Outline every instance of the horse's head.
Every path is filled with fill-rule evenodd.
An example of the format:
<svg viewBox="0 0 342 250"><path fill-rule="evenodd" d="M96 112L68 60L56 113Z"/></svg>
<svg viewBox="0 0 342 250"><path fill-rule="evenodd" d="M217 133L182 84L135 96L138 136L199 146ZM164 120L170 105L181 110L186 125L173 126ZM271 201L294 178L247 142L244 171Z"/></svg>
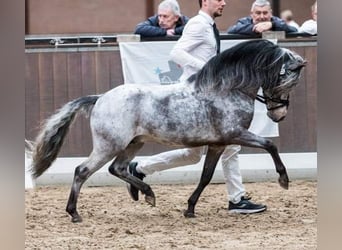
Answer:
<svg viewBox="0 0 342 250"><path fill-rule="evenodd" d="M278 122L285 118L289 102L289 94L292 89L298 82L301 70L305 66L306 62L303 58L294 52L276 45L268 40L261 39L242 42L226 50L209 60L199 72L198 74L189 78L189 82L195 79L194 86L199 93L220 95L231 94L233 90L238 90L246 94L246 96L254 96L261 86L263 90L263 96L258 96L255 98L266 104L268 111L268 115L273 121Z"/></svg>
<svg viewBox="0 0 342 250"><path fill-rule="evenodd" d="M270 88L263 89L263 101L266 105L268 110L267 115L275 122L279 122L285 118L286 116L289 104L289 94L293 87L297 85L301 72L302 68L305 66L306 62L303 58L296 53L287 49L283 48L282 49L284 53L282 60L282 65L280 70L277 84Z"/></svg>

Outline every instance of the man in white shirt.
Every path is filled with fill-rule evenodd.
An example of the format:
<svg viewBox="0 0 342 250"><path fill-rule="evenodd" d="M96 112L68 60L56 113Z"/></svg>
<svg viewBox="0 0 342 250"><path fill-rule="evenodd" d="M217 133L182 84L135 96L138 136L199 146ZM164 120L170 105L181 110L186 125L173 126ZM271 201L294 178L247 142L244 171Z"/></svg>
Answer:
<svg viewBox="0 0 342 250"><path fill-rule="evenodd" d="M223 9L226 4L224 0L199 0L200 10L198 14L189 20L184 29L182 35L170 53L172 60L181 65L184 71L180 79L182 81L186 81L192 75L198 72L209 59L216 55L219 51L220 43L214 19L222 15ZM266 210L266 205L255 204L250 201L250 198L245 196L245 192L239 167L238 154L241 148L239 145L228 145L222 155L222 160L223 172L227 186L229 205L227 210L231 213L258 213ZM205 152L207 147L199 147L195 148L189 148L174 150L151 156L138 162L131 162L129 165L129 171L132 175L142 179L147 175L159 171L181 166L195 164L200 161L202 156ZM138 191L133 185L128 185L128 190L131 196L135 200L139 200Z"/></svg>
<svg viewBox="0 0 342 250"><path fill-rule="evenodd" d="M298 30L299 29L299 25L295 22L293 18L293 14L291 10L287 9L283 11L282 11L280 15L280 18L286 22L286 24L294 27Z"/></svg>
<svg viewBox="0 0 342 250"><path fill-rule="evenodd" d="M303 33L307 33L311 35L317 35L317 1L312 5L311 9L312 19L310 19L304 22L300 28L299 28L298 32Z"/></svg>

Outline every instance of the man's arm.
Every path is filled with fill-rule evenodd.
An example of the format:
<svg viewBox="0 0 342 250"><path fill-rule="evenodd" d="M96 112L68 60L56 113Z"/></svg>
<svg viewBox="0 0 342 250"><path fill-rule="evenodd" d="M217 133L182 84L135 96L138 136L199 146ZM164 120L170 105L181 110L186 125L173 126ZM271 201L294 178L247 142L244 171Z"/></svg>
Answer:
<svg viewBox="0 0 342 250"><path fill-rule="evenodd" d="M191 25L188 25L182 36L171 51L170 54L172 60L183 67L189 65L195 69L200 70L204 66L205 62L201 60L189 53L191 51L195 48L199 46L206 39L205 29L201 23L191 23Z"/></svg>
<svg viewBox="0 0 342 250"><path fill-rule="evenodd" d="M246 17L238 20L236 24L228 28L227 32L230 34L235 34L250 35L254 35L255 33L253 30L253 26L252 19L248 17Z"/></svg>
<svg viewBox="0 0 342 250"><path fill-rule="evenodd" d="M285 21L277 17L273 16L271 19L272 25L272 30L277 31L285 31L287 33L293 32L297 32L297 29L294 27L286 24Z"/></svg>
<svg viewBox="0 0 342 250"><path fill-rule="evenodd" d="M139 34L144 37L157 37L166 36L167 33L166 30L158 26L157 16L154 16L147 19L147 20L138 24L135 29L134 34Z"/></svg>

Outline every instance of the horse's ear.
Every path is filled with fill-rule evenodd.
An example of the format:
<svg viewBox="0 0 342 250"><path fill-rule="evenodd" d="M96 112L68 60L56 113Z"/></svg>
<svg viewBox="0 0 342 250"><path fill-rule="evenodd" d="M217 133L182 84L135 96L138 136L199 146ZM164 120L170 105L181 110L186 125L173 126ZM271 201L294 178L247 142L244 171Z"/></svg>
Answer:
<svg viewBox="0 0 342 250"><path fill-rule="evenodd" d="M288 69L293 71L294 70L299 70L304 67L306 66L307 62L306 60L302 61L297 61L297 60L295 61L288 66Z"/></svg>

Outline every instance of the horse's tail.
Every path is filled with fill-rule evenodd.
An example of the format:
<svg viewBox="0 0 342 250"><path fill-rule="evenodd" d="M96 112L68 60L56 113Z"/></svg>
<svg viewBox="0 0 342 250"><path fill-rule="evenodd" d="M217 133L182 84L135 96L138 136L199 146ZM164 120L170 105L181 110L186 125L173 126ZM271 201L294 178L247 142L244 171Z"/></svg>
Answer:
<svg viewBox="0 0 342 250"><path fill-rule="evenodd" d="M46 120L34 143L32 155L32 165L31 169L33 177L36 178L43 174L50 166L57 156L63 143L64 139L75 116L80 110L87 114L91 112L92 108L100 96L101 95L90 95L92 96L87 96L76 99L66 104L54 114Z"/></svg>

